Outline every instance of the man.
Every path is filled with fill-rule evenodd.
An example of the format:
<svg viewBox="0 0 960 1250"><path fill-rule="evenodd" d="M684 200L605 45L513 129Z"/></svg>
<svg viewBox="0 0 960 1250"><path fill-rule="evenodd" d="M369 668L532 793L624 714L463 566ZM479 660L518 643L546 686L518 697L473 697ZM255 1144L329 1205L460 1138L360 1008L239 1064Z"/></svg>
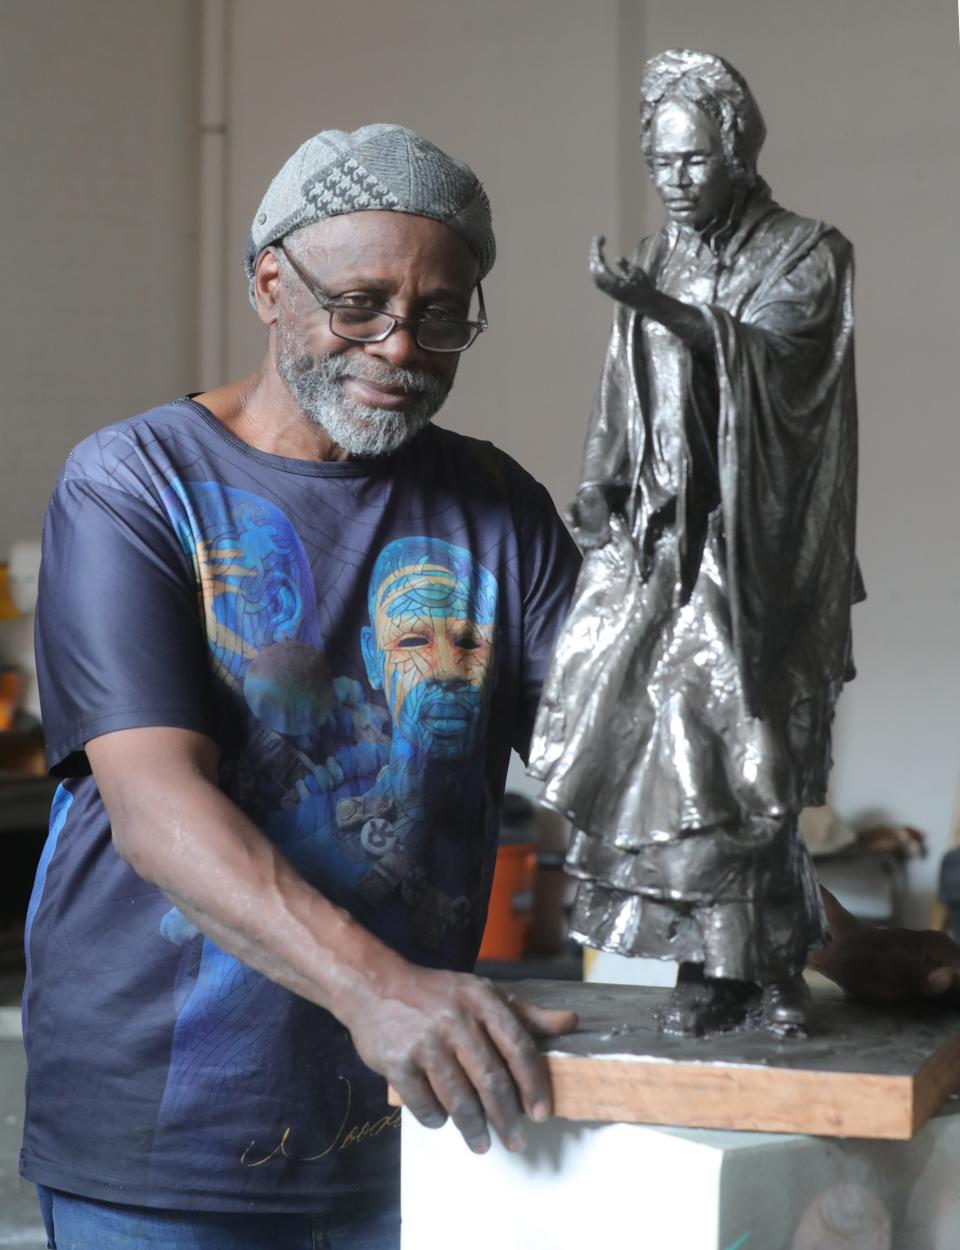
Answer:
<svg viewBox="0 0 960 1250"><path fill-rule="evenodd" d="M185 398L103 430L74 449L48 510L37 648L50 769L63 778L30 910L25 1014L29 1067L22 1172L38 1185L52 1245L136 1245L144 1235L175 1246L392 1246L398 1242L398 1116L386 1104L385 1076L424 1124L440 1125L449 1113L474 1151L488 1148L487 1120L511 1149L523 1146L523 1114L542 1120L550 1111L547 1071L530 1033L569 1030L576 1018L520 1006L469 974L481 937L509 749L525 753L548 650L575 578L577 554L544 489L497 449L430 425L453 382L459 356L486 326L480 283L495 259L487 199L471 170L400 126L369 126L350 134L328 130L305 143L276 176L254 220L246 261L252 305L267 329L267 353L257 374L196 398Z"/></svg>

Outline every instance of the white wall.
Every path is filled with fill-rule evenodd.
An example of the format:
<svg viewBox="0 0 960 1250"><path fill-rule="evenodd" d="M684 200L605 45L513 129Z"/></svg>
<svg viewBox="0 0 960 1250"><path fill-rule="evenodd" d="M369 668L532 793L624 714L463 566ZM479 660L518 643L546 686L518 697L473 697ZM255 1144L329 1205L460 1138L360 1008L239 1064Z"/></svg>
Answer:
<svg viewBox="0 0 960 1250"><path fill-rule="evenodd" d="M240 376L258 364L263 334L246 302L240 261L248 224L268 179L299 141L323 126L353 127L369 120L401 120L472 163L490 190L501 256L487 284L493 329L467 355L444 421L456 428L488 434L534 471L563 504L575 486L582 437L609 322L609 305L588 284L585 252L595 231L624 248L660 221L642 169L635 137L637 88L646 56L677 43L710 48L727 56L749 77L771 131L761 168L785 205L833 221L852 238L858 253L858 366L862 420L861 553L871 598L855 614L859 677L841 702L834 798L847 816L872 808L927 829L939 853L945 837L960 758L960 670L956 641L960 583L952 489L960 458L955 396L957 246L949 233L959 200L956 130L958 99L956 9L946 0L804 0L381 0L351 6L305 0L228 0L226 376ZM199 0L5 0L0 11L0 124L7 177L0 218L10 260L0 312L0 347L6 402L0 451L0 559L13 538L36 533L47 494L69 445L98 425L219 377L196 377L194 324L195 134ZM930 860L913 878L929 890L936 864ZM538 333L528 333L536 304Z"/></svg>
<svg viewBox="0 0 960 1250"><path fill-rule="evenodd" d="M0 371L4 389L0 447L0 561L6 558L12 540L39 536L46 501L70 447L88 432L188 389L193 381L196 62L196 5L190 0L5 0L0 9L0 130L4 191L0 201L0 230L6 259L0 303Z"/></svg>

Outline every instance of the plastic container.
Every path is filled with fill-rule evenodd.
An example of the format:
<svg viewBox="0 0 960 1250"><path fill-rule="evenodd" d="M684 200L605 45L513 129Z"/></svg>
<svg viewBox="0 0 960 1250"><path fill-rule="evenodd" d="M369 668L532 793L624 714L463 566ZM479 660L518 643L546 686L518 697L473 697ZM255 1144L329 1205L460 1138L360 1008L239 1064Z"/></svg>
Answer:
<svg viewBox="0 0 960 1250"><path fill-rule="evenodd" d="M533 921L537 856L534 811L532 804L520 795L506 794L504 800L501 833L491 891L487 919L478 959L490 961L513 961L521 959L529 942Z"/></svg>

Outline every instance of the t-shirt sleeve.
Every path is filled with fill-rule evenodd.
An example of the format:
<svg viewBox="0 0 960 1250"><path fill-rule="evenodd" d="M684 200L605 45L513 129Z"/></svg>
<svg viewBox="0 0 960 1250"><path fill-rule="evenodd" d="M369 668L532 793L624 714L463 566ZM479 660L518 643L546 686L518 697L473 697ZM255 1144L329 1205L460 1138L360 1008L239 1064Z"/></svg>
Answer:
<svg viewBox="0 0 960 1250"><path fill-rule="evenodd" d="M536 714L552 651L554 641L567 612L581 563L580 554L545 488L531 479L527 493L528 503L521 531L521 551L523 614L522 670L520 677L520 704L512 746L526 763Z"/></svg>
<svg viewBox="0 0 960 1250"><path fill-rule="evenodd" d="M212 685L194 580L170 522L156 507L129 494L82 479L60 479L46 516L36 620L37 667L48 768L54 776L81 776L90 772L84 744L99 735L128 728L166 726L213 734Z"/></svg>

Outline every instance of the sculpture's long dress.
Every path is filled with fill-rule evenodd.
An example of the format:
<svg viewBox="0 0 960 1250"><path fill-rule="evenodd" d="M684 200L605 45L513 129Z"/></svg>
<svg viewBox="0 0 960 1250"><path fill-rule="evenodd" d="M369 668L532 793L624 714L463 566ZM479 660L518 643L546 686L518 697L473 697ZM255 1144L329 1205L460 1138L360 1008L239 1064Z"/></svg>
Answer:
<svg viewBox="0 0 960 1250"><path fill-rule="evenodd" d="M661 290L702 308L714 332L714 353L698 359L670 332L619 307L585 456L584 483L599 485L616 505L611 542L586 555L571 611L558 641L535 728L529 771L545 780L543 801L566 814L575 826L567 868L580 878L573 923L575 937L606 950L702 962L707 974L766 983L790 978L825 934L818 892L795 822L801 806L823 802L830 761L829 734L835 697L851 673L849 606L861 594L853 547L856 460L849 246L835 231L784 212L760 189L727 236L705 240L671 226L642 245L638 256Z"/></svg>

